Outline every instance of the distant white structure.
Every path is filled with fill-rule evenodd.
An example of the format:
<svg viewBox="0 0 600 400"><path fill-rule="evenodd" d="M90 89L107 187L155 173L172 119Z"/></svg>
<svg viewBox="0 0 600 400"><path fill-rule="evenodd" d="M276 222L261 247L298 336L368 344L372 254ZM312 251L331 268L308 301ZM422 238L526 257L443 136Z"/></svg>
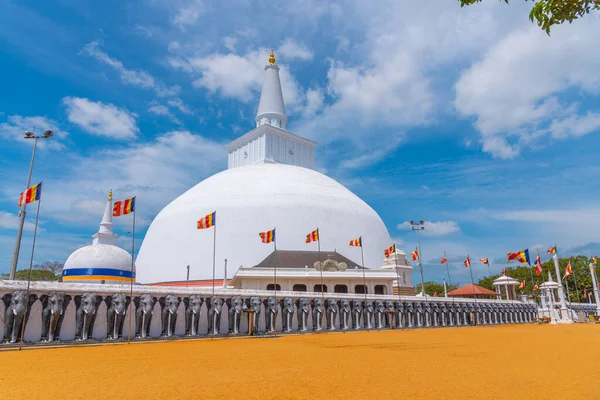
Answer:
<svg viewBox="0 0 600 400"><path fill-rule="evenodd" d="M227 147L229 158L228 169L204 180L167 205L156 217L148 229L137 258L138 281L142 283L168 282L185 278L186 266L190 265L190 280L212 279L213 236L216 232L216 260L228 259L228 273L234 276L239 266L254 267L274 251L273 244L262 244L258 233L276 228L277 250L317 251L317 243L305 243L306 235L319 227L321 249L336 249L354 262L361 264L360 248L349 247L349 241L359 237L363 239L365 267L376 270L380 267L384 249L391 245L392 241L382 220L372 208L346 188L334 180L314 170L314 150L316 143L286 131L287 120L277 65L272 53L265 70L265 78L256 120L256 129L231 142ZM197 230L195 221L216 210L216 228ZM222 277L218 271L217 279L220 287Z"/></svg>
<svg viewBox="0 0 600 400"><path fill-rule="evenodd" d="M108 197L104 213L98 232L94 234L92 244L81 248L72 253L65 262L62 273L62 280L72 282L101 283L117 283L130 282L133 277L135 281L135 265L132 272L132 257L128 252L117 246L117 235L113 234L112 213L112 190Z"/></svg>
<svg viewBox="0 0 600 400"><path fill-rule="evenodd" d="M513 278L503 275L493 281L493 285L497 293L501 295L505 295L505 300L516 300L517 298L516 291L516 287L520 285L519 281ZM500 288L504 287L504 291Z"/></svg>

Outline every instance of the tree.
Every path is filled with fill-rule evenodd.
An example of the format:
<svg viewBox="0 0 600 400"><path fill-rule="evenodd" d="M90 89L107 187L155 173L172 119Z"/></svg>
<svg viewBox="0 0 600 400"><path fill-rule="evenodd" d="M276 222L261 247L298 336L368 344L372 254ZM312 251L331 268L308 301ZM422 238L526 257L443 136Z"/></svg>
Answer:
<svg viewBox="0 0 600 400"><path fill-rule="evenodd" d="M533 4L529 17L532 22L534 21L549 35L552 26L562 24L567 21L571 23L576 19L580 18L594 10L600 10L600 0L532 0ZM484 0L460 0L461 6L470 5L480 2ZM509 0L500 0L508 4Z"/></svg>
<svg viewBox="0 0 600 400"><path fill-rule="evenodd" d="M424 282L425 294L432 296L436 293L440 297L444 297L444 290L443 283L440 283L432 281L427 281L429 282ZM446 284L448 292L457 288L459 286L456 284ZM415 292L417 293L421 292L421 284L415 286Z"/></svg>
<svg viewBox="0 0 600 400"><path fill-rule="evenodd" d="M57 276L61 275L62 269L64 264L61 263L57 261L52 261L54 262L46 262L40 265L34 265L32 269L36 269L44 271L48 271L52 273Z"/></svg>
<svg viewBox="0 0 600 400"><path fill-rule="evenodd" d="M31 281L58 281L58 276L54 273L48 270L34 269L32 268L31 275ZM15 276L15 280L28 280L29 274L29 269L25 269L16 271ZM8 279L10 274L5 273L0 275L0 279Z"/></svg>

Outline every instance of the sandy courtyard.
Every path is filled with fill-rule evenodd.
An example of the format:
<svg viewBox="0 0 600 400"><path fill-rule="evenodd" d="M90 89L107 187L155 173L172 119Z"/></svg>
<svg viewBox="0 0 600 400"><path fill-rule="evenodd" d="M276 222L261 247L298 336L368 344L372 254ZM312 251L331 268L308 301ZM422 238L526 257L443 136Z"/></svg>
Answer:
<svg viewBox="0 0 600 400"><path fill-rule="evenodd" d="M0 395L4 399L222 399L482 399L516 399L581 398L591 396L597 385L596 369L600 354L600 325L587 324L566 326L533 325L429 329L404 331L359 332L225 340L194 340L124 345L9 351L0 351Z"/></svg>

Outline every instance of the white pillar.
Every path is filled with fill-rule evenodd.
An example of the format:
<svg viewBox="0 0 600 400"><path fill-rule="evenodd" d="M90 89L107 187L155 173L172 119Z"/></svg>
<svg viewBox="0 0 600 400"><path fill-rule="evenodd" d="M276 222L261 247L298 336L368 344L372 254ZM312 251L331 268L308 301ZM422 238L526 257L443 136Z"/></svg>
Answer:
<svg viewBox="0 0 600 400"><path fill-rule="evenodd" d="M555 272L557 277L558 287L558 291L560 306L560 316L561 322L566 323L572 323L572 320L569 311L566 306L564 292L561 278L559 268L558 258L557 254L553 254L553 259L555 267Z"/></svg>
<svg viewBox="0 0 600 400"><path fill-rule="evenodd" d="M589 265L592 278L593 288L595 301L596 303L596 315L600 315L600 296L597 279L596 281L595 267L593 263L590 263Z"/></svg>

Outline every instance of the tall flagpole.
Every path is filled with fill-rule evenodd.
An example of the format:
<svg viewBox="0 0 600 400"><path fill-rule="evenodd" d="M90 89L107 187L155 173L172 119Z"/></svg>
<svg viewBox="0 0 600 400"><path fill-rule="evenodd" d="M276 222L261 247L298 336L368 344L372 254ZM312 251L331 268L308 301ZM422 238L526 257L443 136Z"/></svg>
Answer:
<svg viewBox="0 0 600 400"><path fill-rule="evenodd" d="M318 227L317 228L317 233L318 241L317 239L318 247L318 253L319 261L320 269L319 267L320 273L320 275L321 289L323 306L325 306L324 294L323 273L323 263L321 259L321 255L320 236L320 231Z"/></svg>
<svg viewBox="0 0 600 400"><path fill-rule="evenodd" d="M273 324L272 328L273 330L273 335L276 335L277 327L276 328L277 316L277 309L278 305L277 298L277 262L275 262L274 265L274 298L275 316L273 320ZM276 228L274 228L273 231L273 242L275 255L276 255L277 248L276 245ZM275 256L275 260L276 260L276 256Z"/></svg>
<svg viewBox="0 0 600 400"><path fill-rule="evenodd" d="M399 301L401 301L400 286L400 277L398 265L397 260L397 258L396 243L394 243L394 249L395 267L397 276L397 280L398 296ZM423 290L424 292L424 288L422 288Z"/></svg>
<svg viewBox="0 0 600 400"><path fill-rule="evenodd" d="M216 224L213 220L213 260L212 281L212 294L214 297L215 293L215 278L216 258Z"/></svg>
<svg viewBox="0 0 600 400"><path fill-rule="evenodd" d="M451 286L452 283L449 271L449 268L447 259L446 252L444 252L444 259L446 260L445 262L448 278L448 282Z"/></svg>
<svg viewBox="0 0 600 400"><path fill-rule="evenodd" d="M577 281L576 276L576 270L573 264L572 263L573 269L573 273L572 273L575 285L576 292L577 298L577 302L580 303L580 298L579 294Z"/></svg>
<svg viewBox="0 0 600 400"><path fill-rule="evenodd" d="M363 247L362 236L358 239L360 240L361 254L362 265L363 273L363 286L364 290L365 300L367 300L367 294L366 287L367 289L366 282L365 268L364 263L364 254Z"/></svg>
<svg viewBox="0 0 600 400"><path fill-rule="evenodd" d="M130 343L131 335L131 322L133 307L133 292L134 270L134 263L135 241L135 224L136 218L135 201L136 197L134 196L132 201L134 206L133 214L132 235L132 255L131 266L130 289L130 299L131 309L129 313L128 324L128 343Z"/></svg>
<svg viewBox="0 0 600 400"><path fill-rule="evenodd" d="M34 232L33 239L29 270L27 287L25 299L26 307L28 303L32 270L36 240L37 230L38 225L39 213L41 202L42 195L40 195L38 202ZM26 308L25 315L22 322L19 348L19 352L22 348L25 330L25 326L29 317L28 307ZM40 186L41 184L44 182L40 182Z"/></svg>

